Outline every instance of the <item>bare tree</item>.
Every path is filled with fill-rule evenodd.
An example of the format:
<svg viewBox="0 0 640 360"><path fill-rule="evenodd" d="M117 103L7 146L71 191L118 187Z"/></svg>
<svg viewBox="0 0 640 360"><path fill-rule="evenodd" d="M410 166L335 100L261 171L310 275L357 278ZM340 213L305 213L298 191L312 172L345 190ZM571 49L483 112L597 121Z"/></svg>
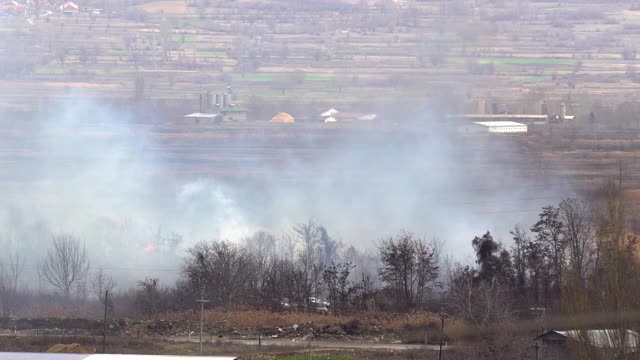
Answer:
<svg viewBox="0 0 640 360"><path fill-rule="evenodd" d="M591 212L588 205L571 197L561 202L559 206L561 220L564 226L564 235L567 242L567 246L569 255L570 287L578 291L576 294L577 299L585 298L586 294L583 293L585 288L586 274L593 253L594 233Z"/></svg>
<svg viewBox="0 0 640 360"><path fill-rule="evenodd" d="M449 305L452 309L454 313L469 321L479 328L485 328L489 326L506 320L511 316L511 312L505 288L494 278L476 285L477 271L472 268L458 265L449 270L450 274L449 289Z"/></svg>
<svg viewBox="0 0 640 360"><path fill-rule="evenodd" d="M406 311L410 310L414 304L421 305L426 294L438 275L438 267L434 259L435 254L425 240L416 239L413 233L402 231L395 237L389 237L382 240L378 247L380 256L381 266L378 271L380 277L395 293L397 307Z"/></svg>
<svg viewBox="0 0 640 360"><path fill-rule="evenodd" d="M245 247L247 251L253 260L256 272L256 276L251 279L252 287L255 289L259 289L263 287L262 281L265 279L265 272L268 271L268 267L270 260L274 257L276 248L276 238L272 235L263 231L259 231L244 240L246 244Z"/></svg>
<svg viewBox="0 0 640 360"><path fill-rule="evenodd" d="M4 316L9 316L15 308L20 276L23 272L25 263L24 258L17 254L10 256L8 266L0 265L0 303L2 306Z"/></svg>
<svg viewBox="0 0 640 360"><path fill-rule="evenodd" d="M258 263L259 267L262 268L271 257L275 254L276 248L276 238L272 235L268 233L263 231L259 231L244 240L245 241L247 250L252 254Z"/></svg>
<svg viewBox="0 0 640 360"><path fill-rule="evenodd" d="M60 294L66 297L70 297L73 287L85 280L90 266L89 261L84 244L81 245L80 241L72 235L65 233L52 236L52 245L44 259L39 262L38 267L39 274L44 280L57 289Z"/></svg>
<svg viewBox="0 0 640 360"><path fill-rule="evenodd" d="M290 261L294 261L298 244L297 238L289 234L283 234L283 235L279 242L278 250L284 257L286 259Z"/></svg>
<svg viewBox="0 0 640 360"><path fill-rule="evenodd" d="M530 230L536 234L536 241L541 245L546 257L551 261L552 269L552 276L556 290L561 287L563 280L563 276L566 260L566 249L567 245L564 232L564 226L561 220L559 208L552 206L544 206L539 216L538 222L532 226Z"/></svg>
<svg viewBox="0 0 640 360"><path fill-rule="evenodd" d="M112 292L116 285L116 284L112 277L104 272L104 270L101 266L95 273L93 277L90 282L91 288L94 295L101 301L99 302L104 302L104 296L106 291Z"/></svg>
<svg viewBox="0 0 640 360"><path fill-rule="evenodd" d="M225 241L200 242L188 250L189 256L183 268L183 272L188 278L192 293L197 294L204 289L214 305L224 305L246 303L250 301L250 297L254 295L251 291L255 278L256 271L255 260L244 247Z"/></svg>
<svg viewBox="0 0 640 360"><path fill-rule="evenodd" d="M322 275L323 280L327 288L329 298L333 311L334 315L343 314L350 302L352 297L357 292L357 284L353 284L349 279L350 274L355 266L350 263L344 263L336 264L332 262L330 266L326 267Z"/></svg>
<svg viewBox="0 0 640 360"><path fill-rule="evenodd" d="M139 306L144 313L148 315L152 314L156 309L160 292L159 279L157 278L150 278L146 277L143 281L139 281L138 284L141 290L138 296L137 302Z"/></svg>
<svg viewBox="0 0 640 360"><path fill-rule="evenodd" d="M607 313L607 328L604 334L609 340L609 346L594 351L597 339L585 332L579 332L580 341L570 349L572 358L591 359L639 359L640 355L635 350L638 344L630 335L629 330L634 328L637 324L630 310L637 306L638 294L637 290L638 276L640 272L636 256L638 248L638 240L635 236L628 233L625 227L626 220L632 215L625 205L625 201L620 183L609 180L602 190L602 198L597 205L593 208L596 245L599 258L595 265L594 273L590 277L594 282L588 286L595 286L594 296L585 296L583 300L576 297L569 299L575 301L571 310L577 313L595 306Z"/></svg>
<svg viewBox="0 0 640 360"><path fill-rule="evenodd" d="M514 240L514 244L511 249L511 253L515 276L515 283L517 290L521 295L524 294L526 283L526 272L527 268L526 257L526 247L530 240L526 232L520 225L516 225L514 229L510 232Z"/></svg>
<svg viewBox="0 0 640 360"><path fill-rule="evenodd" d="M414 244L416 251L416 283L415 302L417 306L422 306L426 301L432 289L433 283L438 279L439 269L436 253L432 246L423 240L417 239Z"/></svg>
<svg viewBox="0 0 640 360"><path fill-rule="evenodd" d="M302 246L298 254L298 261L301 267L302 275L298 282L299 291L302 296L302 301L307 302L308 308L312 307L310 301L311 296L319 296L320 292L321 280L321 276L325 265L321 263L322 253L321 239L322 237L322 227L311 219L307 222L296 225L293 230Z"/></svg>

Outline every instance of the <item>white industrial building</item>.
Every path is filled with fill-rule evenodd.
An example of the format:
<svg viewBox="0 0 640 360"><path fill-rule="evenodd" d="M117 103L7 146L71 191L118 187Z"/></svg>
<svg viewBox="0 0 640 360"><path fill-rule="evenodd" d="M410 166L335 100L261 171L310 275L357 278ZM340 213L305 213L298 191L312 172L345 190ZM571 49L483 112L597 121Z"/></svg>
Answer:
<svg viewBox="0 0 640 360"><path fill-rule="evenodd" d="M474 124L482 127L490 133L527 133L528 129L526 124L519 123L511 121L483 121L479 122L474 122Z"/></svg>

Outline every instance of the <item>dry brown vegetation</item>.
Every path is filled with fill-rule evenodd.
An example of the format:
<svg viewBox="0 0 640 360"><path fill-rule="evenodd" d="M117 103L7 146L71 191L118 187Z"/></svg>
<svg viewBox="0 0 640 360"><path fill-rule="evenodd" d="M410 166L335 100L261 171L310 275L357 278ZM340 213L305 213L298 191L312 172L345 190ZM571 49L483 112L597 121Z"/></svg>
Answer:
<svg viewBox="0 0 640 360"><path fill-rule="evenodd" d="M265 310L246 310L214 309L205 311L205 320L210 323L219 323L226 322L233 326L244 327L258 327L269 324L286 327L296 324L306 324L341 325L351 323L355 321L372 326L377 326L384 329L399 330L410 328L421 328L430 325L439 324L440 319L437 314L426 312L420 312L408 314L381 313L375 314L360 314L345 316L324 315L309 313L276 313ZM154 319L175 320L184 320L199 321L199 312L189 311L191 312L177 312L155 315ZM447 327L456 328L462 326L462 322L454 318L447 321Z"/></svg>

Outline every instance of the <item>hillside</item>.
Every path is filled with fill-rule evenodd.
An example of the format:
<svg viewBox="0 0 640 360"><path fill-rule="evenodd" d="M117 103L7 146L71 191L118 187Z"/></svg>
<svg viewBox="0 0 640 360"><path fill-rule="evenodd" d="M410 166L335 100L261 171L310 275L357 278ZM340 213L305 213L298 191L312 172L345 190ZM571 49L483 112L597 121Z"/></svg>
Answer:
<svg viewBox="0 0 640 360"><path fill-rule="evenodd" d="M113 2L98 16L87 12L65 17L53 8L39 17L0 17L0 40L1 86L12 91L0 93L0 109L23 110L32 108L40 96L84 96L124 100L147 99L195 107L198 92L231 84L238 89L238 102L256 107L275 102L290 106L297 104L342 104L348 107L378 104L415 103L430 97L493 97L517 110L536 110L540 99L565 99L571 93L570 110L596 98L606 102L632 97L636 88L635 45L640 35L640 12L624 1L593 3L585 1L506 1L398 2L328 1L305 3L284 0L267 2L243 1L173 1L143 2L127 7L124 2ZM256 119L268 119L258 114Z"/></svg>

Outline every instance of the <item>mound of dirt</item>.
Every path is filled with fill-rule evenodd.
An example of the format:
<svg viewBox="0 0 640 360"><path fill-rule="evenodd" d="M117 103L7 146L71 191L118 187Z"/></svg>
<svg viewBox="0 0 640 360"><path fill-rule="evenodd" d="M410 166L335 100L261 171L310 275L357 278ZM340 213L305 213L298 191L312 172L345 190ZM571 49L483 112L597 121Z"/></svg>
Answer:
<svg viewBox="0 0 640 360"><path fill-rule="evenodd" d="M76 343L70 344L57 344L53 346L46 351L49 353L69 353L86 354L90 354L96 352L91 350Z"/></svg>

